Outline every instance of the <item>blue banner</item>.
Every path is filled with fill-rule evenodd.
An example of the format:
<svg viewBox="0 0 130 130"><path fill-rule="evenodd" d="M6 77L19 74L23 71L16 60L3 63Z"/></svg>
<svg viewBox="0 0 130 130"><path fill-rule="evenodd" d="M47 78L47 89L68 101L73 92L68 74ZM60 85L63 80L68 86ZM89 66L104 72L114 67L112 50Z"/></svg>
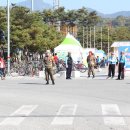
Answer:
<svg viewBox="0 0 130 130"><path fill-rule="evenodd" d="M125 54L126 58L126 66L125 64L126 68L130 68L130 46L122 46L118 48L118 57L120 57L120 53L122 50Z"/></svg>

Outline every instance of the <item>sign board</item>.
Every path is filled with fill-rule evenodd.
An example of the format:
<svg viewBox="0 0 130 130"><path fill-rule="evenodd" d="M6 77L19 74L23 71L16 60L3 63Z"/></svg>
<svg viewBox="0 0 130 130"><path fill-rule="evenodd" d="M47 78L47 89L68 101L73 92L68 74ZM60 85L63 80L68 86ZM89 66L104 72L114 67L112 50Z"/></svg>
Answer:
<svg viewBox="0 0 130 130"><path fill-rule="evenodd" d="M120 57L120 53L121 51L125 52L126 60L126 66L125 64L126 68L126 69L130 69L130 46L120 46L118 49L118 57Z"/></svg>

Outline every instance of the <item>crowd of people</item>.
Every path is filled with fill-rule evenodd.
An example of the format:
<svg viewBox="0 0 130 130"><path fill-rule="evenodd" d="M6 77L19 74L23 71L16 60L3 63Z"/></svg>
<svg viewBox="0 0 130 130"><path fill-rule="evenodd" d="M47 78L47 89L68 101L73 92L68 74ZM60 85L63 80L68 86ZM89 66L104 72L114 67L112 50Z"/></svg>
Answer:
<svg viewBox="0 0 130 130"><path fill-rule="evenodd" d="M91 50L86 58L86 59L88 66L88 77L89 79L92 73L92 78L95 78L95 68L98 69L100 69L100 67L106 67L104 66L108 65L108 75L107 79L112 78L112 80L115 76L115 70L117 64L118 66L118 76L117 80L123 80L124 78L124 70L126 62L126 60L125 53L123 52L120 53L120 57L118 58L113 54L115 53L111 53L110 57L106 60L103 56L102 60L99 56L95 57L94 53L92 53ZM50 51L46 51L44 56L42 60L45 68L45 72L46 84L49 84L49 79L51 79L53 86L55 83L53 73L53 68L55 67L59 68L59 59L56 53L51 54L51 52ZM71 55L71 52L68 52L68 54L65 59L66 77L66 79L71 79L71 75L73 64L73 59ZM0 75L2 80L6 79L5 78L5 63L4 59L0 56Z"/></svg>

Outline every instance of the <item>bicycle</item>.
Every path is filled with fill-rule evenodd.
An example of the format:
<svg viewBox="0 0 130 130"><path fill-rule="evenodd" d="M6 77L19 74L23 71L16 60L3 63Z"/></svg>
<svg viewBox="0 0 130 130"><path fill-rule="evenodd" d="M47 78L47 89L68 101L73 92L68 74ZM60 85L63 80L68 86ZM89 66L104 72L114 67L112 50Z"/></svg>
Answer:
<svg viewBox="0 0 130 130"><path fill-rule="evenodd" d="M87 67L82 63L81 64L78 60L78 63L73 63L73 70L76 70L81 72L82 73L86 72L87 71Z"/></svg>

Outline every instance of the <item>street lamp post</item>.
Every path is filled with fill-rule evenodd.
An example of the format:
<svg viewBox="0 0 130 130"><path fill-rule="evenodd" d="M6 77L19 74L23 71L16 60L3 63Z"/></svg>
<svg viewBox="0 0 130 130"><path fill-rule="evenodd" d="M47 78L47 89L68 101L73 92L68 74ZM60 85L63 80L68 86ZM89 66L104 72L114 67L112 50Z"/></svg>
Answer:
<svg viewBox="0 0 130 130"><path fill-rule="evenodd" d="M7 26L8 34L7 38L8 48L8 55L7 59L8 63L8 74L10 74L10 7L9 0L7 0Z"/></svg>

